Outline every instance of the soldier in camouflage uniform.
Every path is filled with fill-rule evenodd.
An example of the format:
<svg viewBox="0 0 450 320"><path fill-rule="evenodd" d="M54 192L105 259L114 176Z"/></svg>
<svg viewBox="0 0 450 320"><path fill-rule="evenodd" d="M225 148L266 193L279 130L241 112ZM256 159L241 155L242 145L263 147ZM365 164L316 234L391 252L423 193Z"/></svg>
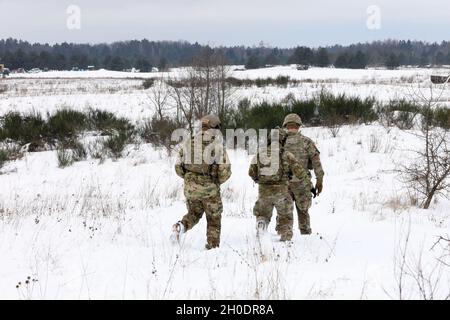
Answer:
<svg viewBox="0 0 450 320"><path fill-rule="evenodd" d="M202 126L202 130L192 138L180 149L175 167L177 175L184 179L184 194L186 198L188 212L182 219L173 226L173 231L172 240L176 239L179 240L179 236L193 227L198 223L204 213L206 213L207 225L207 240L206 249L218 248L220 243L221 223L221 216L223 209L220 192L220 185L226 181L231 175L231 166L226 152L222 144L216 138L216 134L220 134L220 121L218 117L213 115L209 115L201 118Z"/></svg>
<svg viewBox="0 0 450 320"><path fill-rule="evenodd" d="M287 137L287 132L281 128L279 131L279 143L274 146L272 144L266 149L260 150L253 160L249 170L249 176L259 185L258 190L258 199L255 204L253 212L256 217L257 223L258 234L266 229L271 219L274 206L277 211L277 223L276 230L280 236L280 241L290 241L293 235L293 202L289 190L289 178L293 173L298 179L303 180L308 178L307 171L296 161L295 156L286 150L283 146ZM263 153L265 155L267 164L263 167L261 159ZM277 153L277 157L271 158L273 153ZM269 170L270 165L276 166Z"/></svg>
<svg viewBox="0 0 450 320"><path fill-rule="evenodd" d="M301 134L299 130L302 124L301 118L296 114L290 114L285 117L283 124L283 128L287 129L288 133L285 149L292 153L302 166L308 173L308 179L299 179L293 176L289 183L290 194L294 200L298 216L299 227L301 234L311 234L310 219L308 211L311 206L312 200L312 196L311 191L315 191L318 195L322 192L324 171L323 171L320 159L320 153L313 141L309 138ZM314 170L316 178L316 184L314 189L311 180L311 174L309 170Z"/></svg>

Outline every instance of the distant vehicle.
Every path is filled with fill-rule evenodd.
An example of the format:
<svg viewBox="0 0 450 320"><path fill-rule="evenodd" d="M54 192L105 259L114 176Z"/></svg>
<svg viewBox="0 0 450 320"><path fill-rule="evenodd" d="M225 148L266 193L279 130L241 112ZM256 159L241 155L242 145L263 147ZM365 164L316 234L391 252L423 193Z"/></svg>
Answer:
<svg viewBox="0 0 450 320"><path fill-rule="evenodd" d="M123 69L123 73L124 72L139 73L140 71L140 69L137 69L133 67L134 68L128 69Z"/></svg>
<svg viewBox="0 0 450 320"><path fill-rule="evenodd" d="M91 71L95 70L95 66L87 66L87 70L90 71Z"/></svg>
<svg viewBox="0 0 450 320"><path fill-rule="evenodd" d="M3 68L3 69L2 73L3 77L9 76L10 74L10 70L7 68Z"/></svg>
<svg viewBox="0 0 450 320"><path fill-rule="evenodd" d="M42 72L42 70L38 68L34 68L30 70L29 69L28 73L38 73Z"/></svg>
<svg viewBox="0 0 450 320"><path fill-rule="evenodd" d="M297 65L297 70L308 70L309 68L309 66L307 65Z"/></svg>
<svg viewBox="0 0 450 320"><path fill-rule="evenodd" d="M450 76L449 76L431 75L431 82L434 84L445 84L449 82L450 82Z"/></svg>
<svg viewBox="0 0 450 320"><path fill-rule="evenodd" d="M152 67L151 72L159 72L159 69L155 67Z"/></svg>
<svg viewBox="0 0 450 320"><path fill-rule="evenodd" d="M75 66L76 67L72 67L71 71L79 71L79 68Z"/></svg>

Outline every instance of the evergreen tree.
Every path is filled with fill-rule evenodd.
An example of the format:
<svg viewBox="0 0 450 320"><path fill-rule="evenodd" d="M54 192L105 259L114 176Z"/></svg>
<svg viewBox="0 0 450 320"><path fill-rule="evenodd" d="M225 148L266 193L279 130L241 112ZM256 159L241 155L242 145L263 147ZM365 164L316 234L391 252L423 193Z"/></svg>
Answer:
<svg viewBox="0 0 450 320"><path fill-rule="evenodd" d="M167 68L168 61L167 60L165 57L162 57L159 62L158 67L159 71L165 71Z"/></svg>
<svg viewBox="0 0 450 320"><path fill-rule="evenodd" d="M118 71L122 71L125 67L124 61L118 56L116 56L111 60L109 68L111 70Z"/></svg>
<svg viewBox="0 0 450 320"><path fill-rule="evenodd" d="M311 48L305 47L297 47L294 52L290 60L291 62L292 63L304 65L312 65L314 61L314 53Z"/></svg>
<svg viewBox="0 0 450 320"><path fill-rule="evenodd" d="M319 48L317 55L317 66L322 67L327 67L330 63L328 52L325 48Z"/></svg>
<svg viewBox="0 0 450 320"><path fill-rule="evenodd" d="M388 69L392 70L397 69L400 65L400 61L398 56L397 56L393 53L391 53L387 59L385 64Z"/></svg>
<svg viewBox="0 0 450 320"><path fill-rule="evenodd" d="M434 59L436 65L441 65L445 64L445 56L440 50L436 55Z"/></svg>
<svg viewBox="0 0 450 320"><path fill-rule="evenodd" d="M363 52L359 50L353 57L352 55L348 64L348 67L354 69L364 69L367 65L367 57Z"/></svg>
<svg viewBox="0 0 450 320"><path fill-rule="evenodd" d="M349 57L347 53L342 53L344 54L339 55L336 60L334 66L337 68L348 68L349 64Z"/></svg>
<svg viewBox="0 0 450 320"><path fill-rule="evenodd" d="M138 69L142 72L151 72L152 68L152 66L150 62L146 59L145 58L141 58L137 60L136 64L136 68Z"/></svg>
<svg viewBox="0 0 450 320"><path fill-rule="evenodd" d="M248 69L257 69L261 67L261 62L258 56L254 55L251 55L248 60L246 64L245 63L245 68Z"/></svg>

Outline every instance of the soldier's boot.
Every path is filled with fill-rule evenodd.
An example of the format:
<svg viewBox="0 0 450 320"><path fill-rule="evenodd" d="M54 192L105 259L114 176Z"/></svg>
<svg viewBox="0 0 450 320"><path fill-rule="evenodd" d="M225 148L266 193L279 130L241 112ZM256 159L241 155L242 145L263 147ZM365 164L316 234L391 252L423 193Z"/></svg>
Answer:
<svg viewBox="0 0 450 320"><path fill-rule="evenodd" d="M292 239L292 233L282 233L280 239L280 241L284 242L291 241Z"/></svg>
<svg viewBox="0 0 450 320"><path fill-rule="evenodd" d="M284 242L291 241L291 240L293 236L292 226L286 225L282 225L284 226L280 226L279 229L280 241Z"/></svg>
<svg viewBox="0 0 450 320"><path fill-rule="evenodd" d="M266 233L267 227L267 222L265 220L259 219L258 218L256 226L257 232L257 236L261 236Z"/></svg>
<svg viewBox="0 0 450 320"><path fill-rule="evenodd" d="M185 228L182 222L180 221L179 221L173 225L172 228L172 233L170 237L170 241L173 243L179 243L180 241L181 235L185 233Z"/></svg>
<svg viewBox="0 0 450 320"><path fill-rule="evenodd" d="M310 219L309 214L307 210L305 211L303 210L298 212L299 224L300 233L303 235L309 235L313 232L312 231L310 227Z"/></svg>
<svg viewBox="0 0 450 320"><path fill-rule="evenodd" d="M212 249L217 248L219 247L219 243L217 242L209 242L205 245L205 249L208 250Z"/></svg>

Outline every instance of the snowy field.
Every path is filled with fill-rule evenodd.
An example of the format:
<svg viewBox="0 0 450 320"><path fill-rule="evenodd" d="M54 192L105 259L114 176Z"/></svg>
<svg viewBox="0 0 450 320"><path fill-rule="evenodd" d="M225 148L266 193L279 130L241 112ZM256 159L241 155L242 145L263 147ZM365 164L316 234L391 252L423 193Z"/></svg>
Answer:
<svg viewBox="0 0 450 320"><path fill-rule="evenodd" d="M93 71L60 71L31 74L16 74L7 79L0 80L0 115L12 110L27 112L35 110L51 112L64 106L79 110L84 110L93 106L97 108L112 111L121 116L127 116L136 121L146 118L151 114L149 91L142 88L142 80L135 77L160 77L164 79L182 77L184 69L174 69L168 73L128 73L103 70ZM324 90L336 94L344 93L351 96L375 97L381 102L400 99L415 100L419 94L429 97L430 74L448 74L450 71L445 69L423 69L377 70L373 69L357 70L326 68L311 68L305 71L301 71L289 66L242 71L230 71L231 76L242 79L251 79L284 76L299 80L298 84L285 87L268 86L259 88L255 86L246 88L233 88L232 99L237 100L248 97L253 103L264 101L278 102L289 96L301 99L311 98ZM450 106L450 87L434 86L434 97L443 105ZM234 70L239 67L229 67Z"/></svg>
<svg viewBox="0 0 450 320"><path fill-rule="evenodd" d="M186 236L180 246L173 246L168 241L172 224L186 213L181 179L173 171L174 158L145 144L128 146L124 157L116 161L88 159L65 169L59 169L55 151L26 153L22 159L7 163L0 171L0 299L395 299L450 298L450 262L444 247L436 243L439 237L450 238L450 200L437 197L428 211L410 205L411 199L394 171L400 163L407 164L411 157L410 150L420 146L412 133L374 125L344 126L334 139L327 128L306 128L302 131L318 144L325 173L323 194L313 200L311 215L313 236L302 236L296 228L292 246L279 242L272 223L266 236L260 240L256 238L252 209L257 196L257 187L247 175L250 156L241 150L229 150L233 175L222 187L224 206L221 248L204 251L206 227L205 218ZM94 72L86 72L70 79L65 73L49 73L53 79L35 79L46 74L34 74L32 79L11 78L0 83L8 88L0 95L0 115L12 110L23 112L34 110L45 112L55 110L64 106L81 110L90 107L104 109L137 121L152 116L147 94L133 74L115 76L109 71L100 79L93 77ZM343 92L385 100L403 95L415 77L426 83L430 70L417 69L396 71L315 69L300 71L279 67L272 70L236 71L243 79L287 74L293 78L314 79L294 88L256 88L240 89L234 94L264 100L279 100L291 92L300 97L308 96L326 86L333 92ZM440 96L447 103L450 99L450 90ZM379 142L379 148L370 151L374 138Z"/></svg>

